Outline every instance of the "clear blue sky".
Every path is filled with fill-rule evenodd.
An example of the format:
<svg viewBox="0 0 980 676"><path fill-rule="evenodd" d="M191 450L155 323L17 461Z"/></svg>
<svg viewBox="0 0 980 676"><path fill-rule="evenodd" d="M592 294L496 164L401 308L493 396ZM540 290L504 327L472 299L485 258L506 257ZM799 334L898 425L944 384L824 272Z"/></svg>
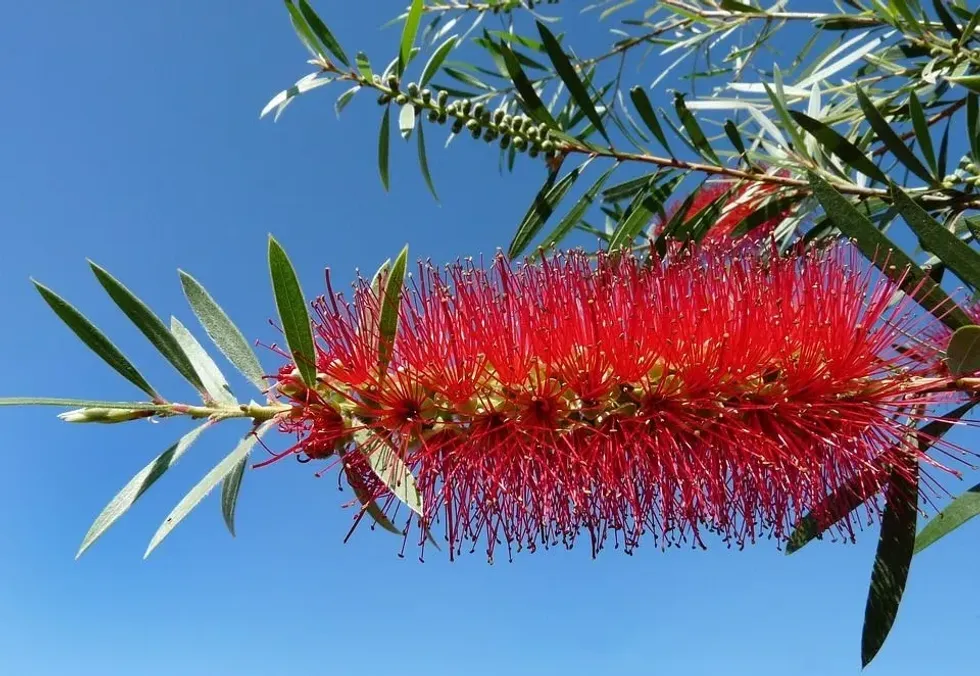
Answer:
<svg viewBox="0 0 980 676"><path fill-rule="evenodd" d="M398 539L364 530L342 545L350 519L334 477L315 480L310 466L290 461L247 475L238 512L238 538L227 536L213 495L144 563L140 557L155 528L188 488L231 448L237 428L210 434L78 563L72 557L91 520L128 478L187 429L179 422L109 427L61 425L52 409L0 410L4 459L0 487L0 673L29 675L379 673L570 675L600 673L668 674L829 675L858 673L860 628L877 532L870 528L855 547L821 542L787 558L768 541L744 552L640 549L632 558L610 550L594 561L586 548L542 552L489 566L479 554L449 564L432 551L426 563L397 557ZM414 146L393 145L392 194L381 192L374 151L380 112L369 95L355 101L338 122L331 107L339 88L324 88L292 105L277 125L257 115L270 96L307 72L302 52L279 1L92 2L10 3L4 11L0 164L3 244L0 248L0 360L3 376L0 394L131 398L139 395L77 342L44 305L27 280L31 274L64 294L104 328L162 391L190 398L186 388L101 292L84 261L89 256L123 279L160 314L194 321L178 288L177 267L195 273L251 338L275 340L265 262L266 234L273 231L291 253L308 294L320 293L325 265L346 281L357 266L369 271L409 240L414 253L441 261L503 247L543 177L540 165L525 162L514 176L499 177L495 150L461 141L444 151L440 134L430 134L430 158L443 202L431 201L415 165ZM977 528L974 523L915 561L898 624L869 674L963 673L975 662L974 642L980 625ZM379 69L394 53L398 30L378 31L400 2L316 3L350 52L366 49ZM573 20L599 44L605 34L589 18ZM247 397L245 381L234 380L235 391Z"/></svg>

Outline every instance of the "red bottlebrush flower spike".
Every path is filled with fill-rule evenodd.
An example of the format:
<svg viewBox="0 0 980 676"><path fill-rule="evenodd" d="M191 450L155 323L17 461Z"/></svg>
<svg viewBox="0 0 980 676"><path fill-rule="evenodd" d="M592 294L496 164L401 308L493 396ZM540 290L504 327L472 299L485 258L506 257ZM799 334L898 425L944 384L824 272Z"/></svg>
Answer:
<svg viewBox="0 0 980 676"><path fill-rule="evenodd" d="M491 558L499 545L513 550L572 543L586 533L594 553L611 537L628 552L646 536L664 546L688 542L700 545L708 532L740 546L766 536L783 538L800 517L854 477L861 477L863 495L877 494L887 482L889 469L927 458L906 440L928 405L949 401L950 395L939 394L932 364L942 356L939 347L918 343L915 360L904 348L906 336L927 335L936 321L907 302L889 305L896 289L847 246L790 255L731 253L712 246L651 264L627 254L590 256L574 252L515 267L499 256L488 268L468 261L440 269L424 265L406 287L391 358L384 373L379 373L379 299L366 281L357 283L351 304L332 293L315 301L319 387L307 391L288 365L279 375L279 390L297 406L281 428L300 437L293 450L318 459L341 449L348 478L392 520L403 506L363 460L368 448L384 447L413 473L421 499L420 517L404 520L442 531L451 557L482 542ZM856 522L850 516L841 527L848 532Z"/></svg>

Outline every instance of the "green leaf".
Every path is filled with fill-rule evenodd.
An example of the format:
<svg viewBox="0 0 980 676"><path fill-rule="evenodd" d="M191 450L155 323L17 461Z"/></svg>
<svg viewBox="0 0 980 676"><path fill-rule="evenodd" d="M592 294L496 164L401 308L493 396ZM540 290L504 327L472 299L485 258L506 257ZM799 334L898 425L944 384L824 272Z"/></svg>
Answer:
<svg viewBox="0 0 980 676"><path fill-rule="evenodd" d="M779 217L801 201L802 197L797 194L771 200L754 211L742 220L732 231L730 237L737 238L750 232L757 227L775 218Z"/></svg>
<svg viewBox="0 0 980 676"><path fill-rule="evenodd" d="M393 522L389 519L367 491L358 482L352 481L350 476L345 470L345 476L356 497L362 505L365 512L382 528L387 531L400 536L403 532L395 526Z"/></svg>
<svg viewBox="0 0 980 676"><path fill-rule="evenodd" d="M587 90L558 41L549 29L538 20L536 24L544 47L557 73L566 86L571 97L607 141L611 142Z"/></svg>
<svg viewBox="0 0 980 676"><path fill-rule="evenodd" d="M261 391L265 391L269 388L264 378L264 372L254 352L239 329L201 284L196 279L186 272L178 270L183 291L195 315L209 337L230 362L250 381Z"/></svg>
<svg viewBox="0 0 980 676"><path fill-rule="evenodd" d="M417 145L419 165L424 179L429 190L437 202L439 202L439 198L435 188L428 164L424 135L424 125L421 118L418 123L417 141Z"/></svg>
<svg viewBox="0 0 980 676"><path fill-rule="evenodd" d="M0 397L0 406L47 406L96 408L122 410L163 412L171 410L171 405L151 402L118 402L82 399L45 397Z"/></svg>
<svg viewBox="0 0 980 676"><path fill-rule="evenodd" d="M751 6L734 0L721 0L720 7L725 10L741 13L746 13L759 14L763 12L757 8Z"/></svg>
<svg viewBox="0 0 980 676"><path fill-rule="evenodd" d="M538 122L545 124L548 128L557 129L558 125L535 91L530 81L522 69L516 56L509 46L501 41L500 50L508 74L518 92L522 108L533 118Z"/></svg>
<svg viewBox="0 0 980 676"><path fill-rule="evenodd" d="M854 239L862 253L886 275L895 282L925 308L953 330L973 323L963 310L954 304L942 288L933 281L902 251L898 248L841 194L821 177L808 171L808 179L815 195L829 217L843 234Z"/></svg>
<svg viewBox="0 0 980 676"><path fill-rule="evenodd" d="M820 509L815 509L803 517L788 540L786 554L792 554L816 538L862 505L873 495L866 486L865 474L858 473L833 493L825 498ZM974 407L977 402L967 402L944 416L923 426L917 433L920 450L924 452L950 430L954 424ZM815 514L823 512L827 515L823 520L823 526L818 522ZM878 467L870 467L871 471L878 472Z"/></svg>
<svg viewBox="0 0 980 676"><path fill-rule="evenodd" d="M652 216L658 212L663 212L663 204L670 196L682 176L678 175L671 178L659 186L655 186L655 181L651 180L648 188L636 197L610 238L607 249L612 252L621 247L629 247L642 229L651 223Z"/></svg>
<svg viewBox="0 0 980 676"><path fill-rule="evenodd" d="M305 384L312 389L316 384L316 355L310 319L306 306L305 298L295 271L286 253L279 243L270 234L268 256L270 273L277 310L292 358Z"/></svg>
<svg viewBox="0 0 980 676"><path fill-rule="evenodd" d="M597 180L577 202L561 220L550 234L543 241L541 247L546 249L560 242L582 218L589 206L593 204L597 194L610 176L616 169L618 165L614 165L604 173Z"/></svg>
<svg viewBox="0 0 980 676"><path fill-rule="evenodd" d="M239 442L236 448L203 477L174 508L153 536L144 555L146 559L153 551L173 530L220 482L233 473L243 458L247 459L258 440L271 426L275 424L275 420L270 420L249 433L244 439Z"/></svg>
<svg viewBox="0 0 980 676"><path fill-rule="evenodd" d="M553 213L555 209L577 179L581 172L581 166L568 173L556 183L553 182L553 177L549 177L536 195L532 204L522 220L508 248L508 256L513 259L521 255Z"/></svg>
<svg viewBox="0 0 980 676"><path fill-rule="evenodd" d="M432 54L423 69L419 84L420 87L424 87L438 71L452 49L456 46L458 36L454 35L445 40Z"/></svg>
<svg viewBox="0 0 980 676"><path fill-rule="evenodd" d="M980 105L978 105L978 96L972 93L967 96L966 114L967 130L967 135L971 150L971 155L975 163L980 161ZM976 13L980 16L980 10Z"/></svg>
<svg viewBox="0 0 980 676"><path fill-rule="evenodd" d="M947 160L949 137L949 133L952 121L948 120L946 125L940 143L938 156L939 172L940 176L947 176Z"/></svg>
<svg viewBox="0 0 980 676"><path fill-rule="evenodd" d="M947 365L951 374L956 377L973 374L980 370L980 326L970 325L957 329L950 338L946 351Z"/></svg>
<svg viewBox="0 0 980 676"><path fill-rule="evenodd" d="M326 48L339 62L348 67L350 66L349 60L343 50L339 43L325 24L312 8L306 0L299 0L299 9L313 33Z"/></svg>
<svg viewBox="0 0 980 676"><path fill-rule="evenodd" d="M417 34L423 10L423 0L412 0L403 28L400 44L397 72L400 77L403 74L409 63Z"/></svg>
<svg viewBox="0 0 980 676"><path fill-rule="evenodd" d="M342 112L353 98L356 93L361 89L361 85L356 85L345 91L337 98L335 105L335 111L339 119Z"/></svg>
<svg viewBox="0 0 980 676"><path fill-rule="evenodd" d="M941 0L933 0L933 5L936 13L943 25L953 38L959 39L962 35L961 29L949 13Z"/></svg>
<svg viewBox="0 0 980 676"><path fill-rule="evenodd" d="M928 183L934 185L936 180L912 152L901 138L895 133L874 104L863 91L860 85L855 84L855 88L857 99L865 116L878 138L892 153L897 159L911 171Z"/></svg>
<svg viewBox="0 0 980 676"><path fill-rule="evenodd" d="M675 109L681 122L685 129L692 143L702 156L716 164L721 164L696 120L687 108L682 94L675 92Z"/></svg>
<svg viewBox="0 0 980 676"><path fill-rule="evenodd" d="M893 473L885 498L886 502L865 612L861 650L862 667L867 666L874 658L882 646L890 631L896 617L906 584L914 549L917 517L918 463L910 458L908 468L912 476L907 478L897 472Z"/></svg>
<svg viewBox="0 0 980 676"><path fill-rule="evenodd" d="M733 146L738 152L740 157L744 160L747 160L747 151L737 127L732 120L726 119L724 129L726 134Z"/></svg>
<svg viewBox="0 0 980 676"><path fill-rule="evenodd" d="M790 115L786 104L785 95L782 84L782 76L778 65L773 64L776 88L775 92L768 84L763 84L764 88L777 115L785 130L789 134L796 152L806 157L808 156L806 145L800 132Z"/></svg>
<svg viewBox="0 0 980 676"><path fill-rule="evenodd" d="M956 498L944 509L928 521L926 525L918 535L915 544L915 554L918 554L968 521L980 514L980 484L977 484Z"/></svg>
<svg viewBox="0 0 980 676"><path fill-rule="evenodd" d="M890 191L894 204L909 226L919 238L924 248L938 256L943 263L966 283L975 289L980 289L980 254L936 221L901 189L896 184L891 184Z"/></svg>
<svg viewBox="0 0 980 676"><path fill-rule="evenodd" d="M198 392L204 393L204 386L187 357L174 337L166 326L147 306L119 281L105 270L90 260L89 265L100 283L115 303L157 349Z"/></svg>
<svg viewBox="0 0 980 676"><path fill-rule="evenodd" d="M244 475L248 462L247 454L239 459L231 471L222 481L221 506L223 519L231 536L235 538L235 513Z"/></svg>
<svg viewBox="0 0 980 676"><path fill-rule="evenodd" d="M416 119L416 112L414 104L409 102L400 107L399 118L399 128L401 136L407 141L415 127Z"/></svg>
<svg viewBox="0 0 980 676"><path fill-rule="evenodd" d="M363 429L353 432L359 451L365 455L374 473L397 498L419 516L423 516L423 506L422 497L414 477L408 467L398 455L395 448L372 432Z"/></svg>
<svg viewBox="0 0 980 676"><path fill-rule="evenodd" d="M91 322L67 301L47 287L36 281L31 280L35 287L45 301L55 313L75 334L84 344L122 376L156 401L162 400L162 398L117 347Z"/></svg>
<svg viewBox="0 0 980 676"><path fill-rule="evenodd" d="M237 401L219 368L197 340L176 317L171 317L171 331L184 352L188 357L194 369L204 385L206 396L212 402L227 405L236 405Z"/></svg>
<svg viewBox="0 0 980 676"><path fill-rule="evenodd" d="M630 97L641 118L647 127L662 145L669 155L673 156L668 143L666 137L654 111L647 95L643 88L639 86L634 86L630 91Z"/></svg>
<svg viewBox="0 0 980 676"><path fill-rule="evenodd" d="M887 182L887 178L881 170L860 150L853 144L833 129L801 112L790 110L790 115L828 151L835 155L848 165L875 180L883 183Z"/></svg>
<svg viewBox="0 0 980 676"><path fill-rule="evenodd" d="M405 245L396 258L387 277L381 305L379 323L379 369L381 374L385 373L393 352L398 326L404 279L406 273L409 245Z"/></svg>
<svg viewBox="0 0 980 676"><path fill-rule="evenodd" d="M390 106L385 109L379 133L378 150L378 163L380 176L383 186L386 191L390 190L389 171L389 155L390 133Z"/></svg>
<svg viewBox="0 0 980 676"><path fill-rule="evenodd" d="M373 71L369 59L365 53L360 51L356 53L355 60L356 67L360 75L367 81L372 81Z"/></svg>
<svg viewBox="0 0 980 676"><path fill-rule="evenodd" d="M125 514L146 491L165 473L176 464L183 455L197 439L200 434L212 423L208 421L190 431L162 453L156 457L131 479L99 514L84 537L76 556L76 560L88 549L119 519Z"/></svg>
<svg viewBox="0 0 980 676"><path fill-rule="evenodd" d="M938 175L938 166L932 142L929 126L920 102L914 91L910 91L909 106L910 115L917 142L922 153L933 174Z"/></svg>
<svg viewBox="0 0 980 676"><path fill-rule="evenodd" d="M293 4L292 0L285 0L285 4L291 20L294 29L304 46L315 56L325 57L326 56L316 39L311 28L303 16L301 11Z"/></svg>

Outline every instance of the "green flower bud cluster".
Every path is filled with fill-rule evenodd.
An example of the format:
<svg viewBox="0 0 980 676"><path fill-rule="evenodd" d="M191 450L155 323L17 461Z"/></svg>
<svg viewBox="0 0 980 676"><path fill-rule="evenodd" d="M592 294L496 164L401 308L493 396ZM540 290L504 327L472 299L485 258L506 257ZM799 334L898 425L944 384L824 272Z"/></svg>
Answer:
<svg viewBox="0 0 980 676"><path fill-rule="evenodd" d="M557 140L546 124L537 124L525 115L511 115L501 108L492 111L483 103L465 99L449 101L449 94L443 90L433 93L430 89L421 87L413 81L402 89L396 77L391 75L383 84L380 76L374 76L373 85L382 92L377 100L380 106L393 102L400 106L411 102L419 111L425 111L429 122L443 124L452 120L452 133L459 134L469 130L474 139L483 139L486 143L498 142L502 149L512 147L519 152L526 152L533 158L542 153L548 158L552 157L557 149Z"/></svg>
<svg viewBox="0 0 980 676"><path fill-rule="evenodd" d="M953 188L958 185L963 184L974 186L980 186L980 165L976 164L964 156L955 172L943 178L942 185L946 188Z"/></svg>

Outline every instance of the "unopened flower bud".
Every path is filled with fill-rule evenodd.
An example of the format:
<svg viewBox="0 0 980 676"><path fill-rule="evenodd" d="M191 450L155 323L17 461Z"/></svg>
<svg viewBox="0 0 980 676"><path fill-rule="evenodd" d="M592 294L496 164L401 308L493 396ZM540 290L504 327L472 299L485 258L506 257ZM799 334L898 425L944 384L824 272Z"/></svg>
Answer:
<svg viewBox="0 0 980 676"><path fill-rule="evenodd" d="M154 411L125 409L110 409L93 407L78 409L59 414L59 418L64 422L77 423L90 423L113 424L154 416Z"/></svg>
<svg viewBox="0 0 980 676"><path fill-rule="evenodd" d="M455 119L452 126L452 131L455 135L462 131L464 123L462 119Z"/></svg>
<svg viewBox="0 0 980 676"><path fill-rule="evenodd" d="M423 89L421 92L421 99L425 104L429 104L431 100L432 96L431 90L427 89Z"/></svg>
<svg viewBox="0 0 980 676"><path fill-rule="evenodd" d="M398 94L395 98L395 102L399 105L405 105L409 99L407 95L403 94Z"/></svg>
<svg viewBox="0 0 980 676"><path fill-rule="evenodd" d="M469 119L465 124L466 128L471 131L480 131L480 125L478 121L474 119Z"/></svg>
<svg viewBox="0 0 980 676"><path fill-rule="evenodd" d="M399 87L399 81L396 75L389 75L386 82L387 86L393 91L397 91Z"/></svg>
<svg viewBox="0 0 980 676"><path fill-rule="evenodd" d="M503 109L499 109L494 112L493 119L494 123L499 125L502 121L506 113Z"/></svg>
<svg viewBox="0 0 980 676"><path fill-rule="evenodd" d="M407 87L407 91L410 96L414 97L419 94L419 88L418 84L414 82L410 82Z"/></svg>
<svg viewBox="0 0 980 676"><path fill-rule="evenodd" d="M448 100L449 93L444 90L440 90L437 95L437 101L440 106L443 107L445 106Z"/></svg>

